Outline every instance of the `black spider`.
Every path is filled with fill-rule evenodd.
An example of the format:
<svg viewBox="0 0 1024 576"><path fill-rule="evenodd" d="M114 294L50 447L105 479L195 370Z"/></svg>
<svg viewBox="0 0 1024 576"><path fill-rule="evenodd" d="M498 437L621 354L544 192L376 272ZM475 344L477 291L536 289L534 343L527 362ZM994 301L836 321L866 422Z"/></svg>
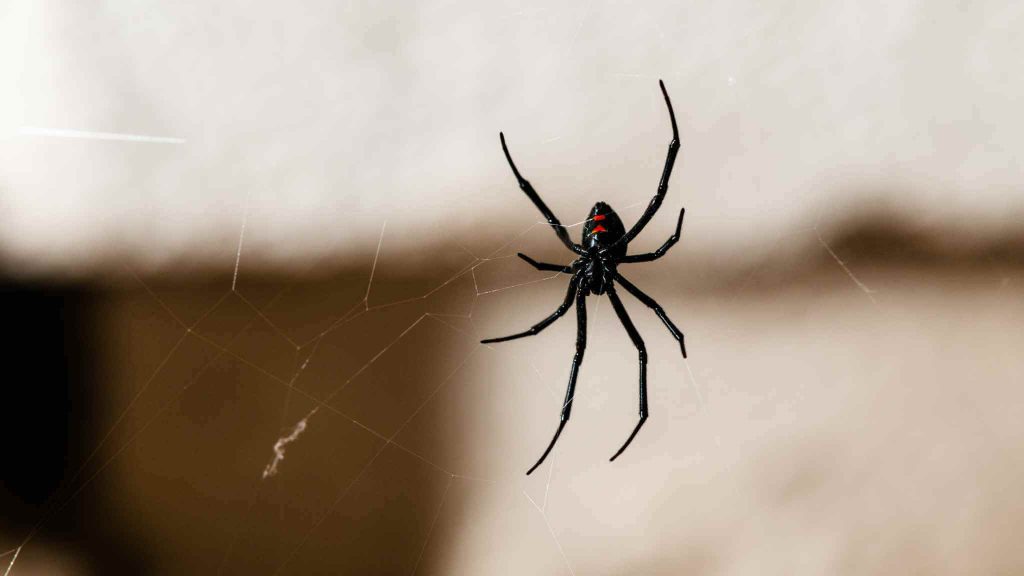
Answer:
<svg viewBox="0 0 1024 576"><path fill-rule="evenodd" d="M571 275L567 293L563 302L554 313L523 332L504 337L482 340L482 343L501 342L537 334L565 314L575 300L578 324L576 350L572 363L567 391L559 425L551 442L538 461L526 474L532 473L547 457L570 417L578 372L586 345L586 314L585 297L590 294L607 294L616 313L638 351L639 357L639 408L640 420L624 444L609 460L614 461L630 444L648 417L646 370L647 354L644 342L629 317L615 290L616 281L630 293L655 312L679 343L684 359L686 355L683 335L658 303L618 273L617 265L623 263L648 262L661 258L679 239L685 208L680 211L675 233L655 252L626 256L628 244L638 235L659 209L666 194L670 176L679 147L678 131L672 106L663 82L659 82L668 109L673 135L656 195L635 225L627 231L617 214L604 202L595 203L583 228L582 245L572 242L566 229L548 208L528 181L521 176L508 151L503 132L500 136L503 151L520 187L545 217L562 243L580 257L570 265L540 263L521 253L517 255L539 270L560 272Z"/></svg>

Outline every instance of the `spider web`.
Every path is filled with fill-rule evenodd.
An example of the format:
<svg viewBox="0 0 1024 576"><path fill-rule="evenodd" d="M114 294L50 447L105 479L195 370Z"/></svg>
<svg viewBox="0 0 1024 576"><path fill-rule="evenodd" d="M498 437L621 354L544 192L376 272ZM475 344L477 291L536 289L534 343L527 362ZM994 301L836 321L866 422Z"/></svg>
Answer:
<svg viewBox="0 0 1024 576"><path fill-rule="evenodd" d="M249 197L246 198L230 286L190 318L180 312L152 282L128 270L152 307L175 327L165 331L178 333L146 378L139 384L92 451L21 543L2 555L11 559L3 575L14 574L19 556L31 552L31 544L52 518L64 511L120 459L124 458L154 428L164 426L166 418L179 409L188 393L202 386L206 375L223 361L247 368L286 392L280 408L280 433L276 440L264 446L262 471L254 470L250 512L268 486L289 483L289 475L305 463L290 455L312 436L325 433L314 426L318 419L339 419L376 444L362 459L350 477L334 486L334 497L311 517L298 538L273 569L273 573L286 573L305 553L303 548L334 512L343 510L348 497L390 450L398 457L426 466L444 480L410 573L418 572L429 549L444 547L432 539L449 501L477 485L496 485L513 493L512 498L528 505L542 523L565 572L576 573L548 514L552 482L556 480L554 454L538 477L542 483L504 472L489 477L464 472L459 466L442 463L399 440L400 434L454 382L458 381L468 363L496 348L477 343L481 336L474 323L480 301L489 296L534 285L550 284L563 274L543 272L525 280L514 250L530 233L550 231L546 222L536 221L499 246L480 255L459 243L458 247L470 260L422 294L380 302L376 297L382 253L388 238L386 222L382 224L361 297L330 321L326 327L300 340L277 323L271 310L293 288L288 286L267 293L247 291L243 263L249 212ZM469 343L454 361L454 367L437 382L430 382L426 394L396 428L387 430L361 420L331 402L384 360L396 361L394 350L427 325L433 330L446 330ZM382 311L409 310L412 318L344 376L333 376L325 394L312 392L298 385L330 337ZM268 367L233 345L255 333L276 338L292 351L294 368L283 373ZM186 383L175 390L154 391L174 364L195 360L181 357L184 349L199 342L210 350ZM203 329L204 323L233 306L248 311L250 318L232 333L216 334ZM542 390L552 409L558 408L561 391L524 353L515 354L530 370L518 376L543 384ZM224 551L218 572L231 572L241 534L236 534ZM419 311L436 303L437 295L461 287L463 293L440 303L437 311ZM492 278L495 267L505 267L513 263L518 271L500 270L506 277ZM601 302L592 303L591 323L601 314ZM622 209L625 213L647 203L639 201ZM300 417L293 416L298 405L305 407ZM513 463L512 468L524 468L524 460ZM579 222L566 226L572 230L585 223ZM189 302L188 313L198 310ZM554 291L564 291L564 281ZM691 383L694 375L686 363Z"/></svg>

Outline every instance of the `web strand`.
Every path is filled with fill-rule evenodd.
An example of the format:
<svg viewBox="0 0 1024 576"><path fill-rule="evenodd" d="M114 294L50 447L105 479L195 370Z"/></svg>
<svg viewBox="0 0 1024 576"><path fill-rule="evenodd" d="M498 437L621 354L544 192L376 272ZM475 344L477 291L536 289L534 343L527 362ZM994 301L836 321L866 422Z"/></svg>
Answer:
<svg viewBox="0 0 1024 576"><path fill-rule="evenodd" d="M815 232L819 242L842 269L846 274L865 295L870 299L872 303L877 305L877 302L873 295L874 291L864 284L850 269L842 259L837 255L823 238L815 226Z"/></svg>
<svg viewBox="0 0 1024 576"><path fill-rule="evenodd" d="M3 576L9 576L24 545L23 543L22 545L10 551L6 552L0 556L1 557L5 556L14 552L11 559L7 566Z"/></svg>
<svg viewBox="0 0 1024 576"><path fill-rule="evenodd" d="M245 204L236 255L236 260L232 280L231 291L235 293L237 285L243 245L249 213L251 196L251 189L248 189L246 195Z"/></svg>
<svg viewBox="0 0 1024 576"><path fill-rule="evenodd" d="M68 129L43 128L39 127L22 127L18 132L24 136L43 136L65 138L97 140L107 140L148 143L167 144L183 144L187 141L183 138L107 132L98 132Z"/></svg>
<svg viewBox="0 0 1024 576"><path fill-rule="evenodd" d="M412 570L411 576L415 576L430 541L432 535L442 511L453 482L456 477L450 476L443 493L437 510L431 523L423 545Z"/></svg>
<svg viewBox="0 0 1024 576"><path fill-rule="evenodd" d="M559 539L555 533L546 513L547 512L532 499L524 490L522 493L536 510L541 517L549 533L552 538L563 561L567 569L572 576L576 575Z"/></svg>

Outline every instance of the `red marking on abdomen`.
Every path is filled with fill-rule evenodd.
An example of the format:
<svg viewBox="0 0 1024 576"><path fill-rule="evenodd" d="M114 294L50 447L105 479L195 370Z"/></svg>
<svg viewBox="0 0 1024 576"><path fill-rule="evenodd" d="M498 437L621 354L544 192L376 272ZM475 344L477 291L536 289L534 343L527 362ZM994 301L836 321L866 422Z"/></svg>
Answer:
<svg viewBox="0 0 1024 576"><path fill-rule="evenodd" d="M599 215L595 215L593 218L594 221L601 221L605 219L606 217L605 215L597 214Z"/></svg>
<svg viewBox="0 0 1024 576"><path fill-rule="evenodd" d="M599 232L603 232L608 231L601 225L599 225L593 229L592 234L595 234Z"/></svg>

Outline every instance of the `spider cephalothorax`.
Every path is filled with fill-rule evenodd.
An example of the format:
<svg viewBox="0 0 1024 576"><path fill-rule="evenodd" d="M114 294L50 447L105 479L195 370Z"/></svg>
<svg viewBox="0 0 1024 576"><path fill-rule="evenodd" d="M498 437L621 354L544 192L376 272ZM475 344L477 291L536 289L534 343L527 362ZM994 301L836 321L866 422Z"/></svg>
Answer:
<svg viewBox="0 0 1024 576"><path fill-rule="evenodd" d="M481 343L494 343L535 335L564 315L575 301L577 316L577 337L576 350L571 366L566 398L561 411L560 423L549 445L535 465L528 470L528 475L543 462L552 449L570 417L579 368L586 348L586 315L585 296L607 294L616 313L638 351L639 361L639 421L621 448L610 458L613 462L629 445L649 416L646 377L647 354L645 345L617 295L615 288L616 283L654 311L679 343L682 355L687 358L683 336L659 304L618 273L617 264L653 261L661 257L678 241L685 210L680 211L675 232L657 251L627 256L628 245L642 230L658 210L667 192L668 183L679 146L678 131L671 103L663 82L659 82L668 110L673 134L658 190L640 219L627 231L618 215L604 202L595 203L584 224L581 245L572 242L566 229L545 204L527 180L521 176L510 155L502 133L500 137L503 151L520 187L540 211L565 246L579 256L571 265L540 263L523 254L517 254L537 269L570 274L569 286L563 303L549 316L523 332L500 338L485 339Z"/></svg>

